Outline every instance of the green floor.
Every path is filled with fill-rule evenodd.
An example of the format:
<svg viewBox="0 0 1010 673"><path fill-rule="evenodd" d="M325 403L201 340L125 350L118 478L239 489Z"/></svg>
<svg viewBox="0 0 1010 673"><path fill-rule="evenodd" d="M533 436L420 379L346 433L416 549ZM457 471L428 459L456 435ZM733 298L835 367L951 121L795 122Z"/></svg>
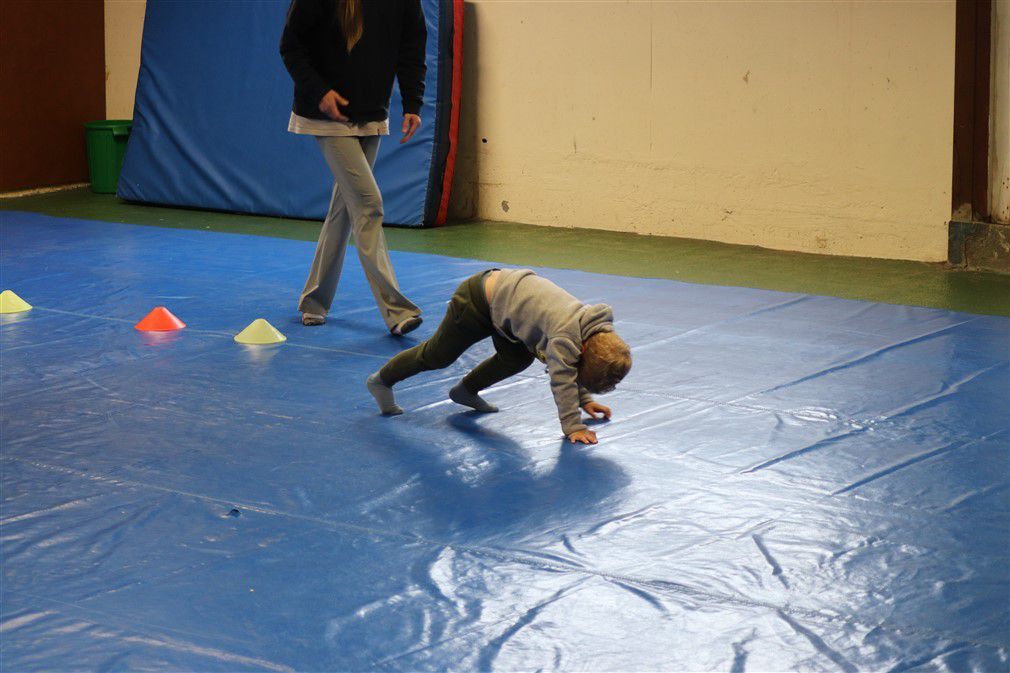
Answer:
<svg viewBox="0 0 1010 673"><path fill-rule="evenodd" d="M507 223L475 222L430 229L387 228L386 233L391 249L488 260L505 264L573 268L627 276L668 278L687 282L751 287L1010 316L1010 275L948 270L937 264L825 256L782 252L710 242L579 229L559 229ZM244 234L315 241L320 222L135 205L82 188L18 198L0 198L0 209L30 211L65 217Z"/></svg>

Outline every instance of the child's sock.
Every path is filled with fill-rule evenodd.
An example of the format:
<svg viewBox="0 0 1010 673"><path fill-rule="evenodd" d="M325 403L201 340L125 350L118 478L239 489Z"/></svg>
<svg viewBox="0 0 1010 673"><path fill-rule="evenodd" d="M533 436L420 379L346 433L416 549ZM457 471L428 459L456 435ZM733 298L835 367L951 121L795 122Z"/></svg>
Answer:
<svg viewBox="0 0 1010 673"><path fill-rule="evenodd" d="M497 412L498 408L485 400L475 393L471 393L461 382L455 385L449 392L449 396L451 400L459 404L472 408L477 411L485 413Z"/></svg>
<svg viewBox="0 0 1010 673"><path fill-rule="evenodd" d="M366 382L366 386L375 399L379 406L382 413L386 415L398 415L403 413L403 409L396 404L394 394L392 388L383 383L377 372L369 376Z"/></svg>

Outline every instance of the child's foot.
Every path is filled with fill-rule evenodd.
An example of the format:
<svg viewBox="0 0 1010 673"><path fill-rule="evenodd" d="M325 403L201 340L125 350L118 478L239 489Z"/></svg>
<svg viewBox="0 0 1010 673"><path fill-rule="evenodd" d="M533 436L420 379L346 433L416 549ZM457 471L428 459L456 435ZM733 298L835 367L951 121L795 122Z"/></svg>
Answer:
<svg viewBox="0 0 1010 673"><path fill-rule="evenodd" d="M384 384L379 377L378 373L374 373L366 380L366 386L379 405L381 413L387 415L398 415L403 413L403 409L396 404L394 394L392 388Z"/></svg>
<svg viewBox="0 0 1010 673"><path fill-rule="evenodd" d="M303 312L301 321L304 326L315 326L325 324L325 316L321 314L310 313L308 312Z"/></svg>
<svg viewBox="0 0 1010 673"><path fill-rule="evenodd" d="M391 333L396 336L402 336L414 330L421 325L423 321L420 316L413 316L403 320L390 329Z"/></svg>
<svg viewBox="0 0 1010 673"><path fill-rule="evenodd" d="M467 390L461 381L453 387L449 392L450 399L458 404L469 407L479 412L486 413L498 412L498 407L489 403L478 395Z"/></svg>

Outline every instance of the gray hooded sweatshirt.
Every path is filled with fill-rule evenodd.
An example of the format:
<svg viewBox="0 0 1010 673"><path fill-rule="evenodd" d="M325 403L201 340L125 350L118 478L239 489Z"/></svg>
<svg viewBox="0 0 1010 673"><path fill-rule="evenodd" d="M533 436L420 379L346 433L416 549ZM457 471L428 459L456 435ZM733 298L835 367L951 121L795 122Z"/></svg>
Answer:
<svg viewBox="0 0 1010 673"><path fill-rule="evenodd" d="M547 279L538 276L530 269L504 269L499 272L490 306L492 323L505 338L522 343L540 360L546 364L563 432L567 435L587 428L581 421L580 406L592 401L591 395L577 384L577 366L581 357L583 342L596 333L614 330L612 309L604 304L586 305Z"/></svg>

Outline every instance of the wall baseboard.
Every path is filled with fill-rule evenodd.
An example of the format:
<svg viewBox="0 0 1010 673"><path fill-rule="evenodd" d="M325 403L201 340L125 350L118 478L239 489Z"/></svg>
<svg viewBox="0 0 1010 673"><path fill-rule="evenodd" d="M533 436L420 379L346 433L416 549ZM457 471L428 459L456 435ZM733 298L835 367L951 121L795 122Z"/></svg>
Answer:
<svg viewBox="0 0 1010 673"><path fill-rule="evenodd" d="M86 182L63 185L44 187L30 189L4 193L0 193L0 198L13 198L37 195L86 187L90 184Z"/></svg>
<svg viewBox="0 0 1010 673"><path fill-rule="evenodd" d="M992 271L1010 273L1010 225L971 221L951 221L949 225L948 248L948 262L951 266L968 269Z"/></svg>

